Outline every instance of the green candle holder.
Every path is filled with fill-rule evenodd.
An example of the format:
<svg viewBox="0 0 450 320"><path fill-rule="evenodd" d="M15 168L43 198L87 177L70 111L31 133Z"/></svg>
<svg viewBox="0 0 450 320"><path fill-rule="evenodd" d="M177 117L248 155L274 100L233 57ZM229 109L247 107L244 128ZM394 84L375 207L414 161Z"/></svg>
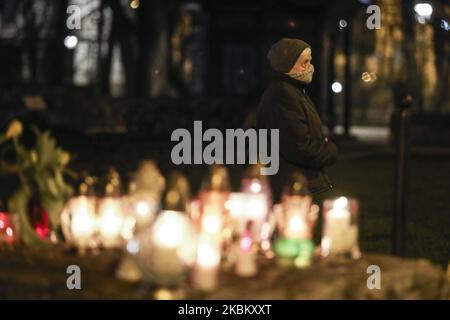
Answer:
<svg viewBox="0 0 450 320"><path fill-rule="evenodd" d="M314 244L311 240L305 239L305 240L282 238L278 238L275 242L275 251L278 257L282 259L286 259L293 260L295 265L299 267L304 267L310 265L311 261L314 251Z"/></svg>

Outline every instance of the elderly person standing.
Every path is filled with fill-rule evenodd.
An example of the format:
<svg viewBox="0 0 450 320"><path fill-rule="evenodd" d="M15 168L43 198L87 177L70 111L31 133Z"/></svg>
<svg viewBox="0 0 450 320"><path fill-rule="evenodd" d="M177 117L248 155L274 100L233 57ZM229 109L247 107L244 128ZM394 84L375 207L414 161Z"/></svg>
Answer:
<svg viewBox="0 0 450 320"><path fill-rule="evenodd" d="M307 178L310 191L314 194L325 192L332 188L331 182L324 170L324 166L330 166L336 162L338 151L336 145L325 137L322 131L322 123L314 105L305 90L308 84L312 82L314 68L311 63L312 59L311 47L302 40L283 38L272 46L267 56L269 62L274 72L273 78L261 99L257 113L256 126L260 129L279 129L279 157L280 163L279 172L272 179L275 200L279 200L284 185L290 172L296 169L301 171L303 175Z"/></svg>

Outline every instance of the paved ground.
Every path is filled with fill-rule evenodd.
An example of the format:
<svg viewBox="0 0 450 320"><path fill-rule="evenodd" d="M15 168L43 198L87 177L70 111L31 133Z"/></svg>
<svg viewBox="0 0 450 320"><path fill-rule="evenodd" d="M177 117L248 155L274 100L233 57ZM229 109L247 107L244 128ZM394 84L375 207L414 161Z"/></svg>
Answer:
<svg viewBox="0 0 450 320"><path fill-rule="evenodd" d="M6 249L0 247L0 298L5 299L151 299L159 298L186 299L327 299L449 299L449 284L442 269L422 260L406 260L380 255L365 255L357 261L342 259L330 259L315 262L310 268L300 269L279 264L276 260L260 260L258 274L250 278L238 278L232 270L222 270L218 288L208 293L193 290L188 278L180 287L170 293L166 290L157 289L149 285L119 281L114 275L119 259L119 253L114 251L102 252L101 254L80 256L64 251L60 246L50 251L42 251L26 249ZM66 284L67 277L66 268L73 263L81 267L81 290L68 290ZM368 290L367 279L373 272L367 274L367 268L372 265L380 266L380 290Z"/></svg>

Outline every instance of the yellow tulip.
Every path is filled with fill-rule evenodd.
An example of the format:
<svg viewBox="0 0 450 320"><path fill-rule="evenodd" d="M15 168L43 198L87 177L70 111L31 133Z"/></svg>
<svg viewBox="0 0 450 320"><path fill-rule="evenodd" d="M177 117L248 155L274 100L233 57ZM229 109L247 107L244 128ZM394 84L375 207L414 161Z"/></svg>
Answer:
<svg viewBox="0 0 450 320"><path fill-rule="evenodd" d="M6 133L6 139L11 139L15 137L17 137L21 135L23 131L23 127L21 122L17 120L13 120L9 126Z"/></svg>
<svg viewBox="0 0 450 320"><path fill-rule="evenodd" d="M38 155L36 151L37 150L32 150L30 153L30 158L32 163L37 163L38 161Z"/></svg>
<svg viewBox="0 0 450 320"><path fill-rule="evenodd" d="M67 152L63 151L59 153L59 159L58 159L60 164L64 166L68 164L70 160L70 154Z"/></svg>

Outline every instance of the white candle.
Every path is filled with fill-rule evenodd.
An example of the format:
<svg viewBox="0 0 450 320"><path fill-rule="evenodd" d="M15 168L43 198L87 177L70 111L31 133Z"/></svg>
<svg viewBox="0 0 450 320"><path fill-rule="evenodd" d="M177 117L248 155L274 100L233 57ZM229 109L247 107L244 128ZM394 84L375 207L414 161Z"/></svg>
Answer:
<svg viewBox="0 0 450 320"><path fill-rule="evenodd" d="M349 210L349 203L348 199L344 197L340 197L334 201L332 206L326 216L324 235L322 242L322 255L326 256L330 254L340 254L351 253L355 246L357 246L357 238L358 228L356 224L352 224L351 220L352 218L352 214Z"/></svg>
<svg viewBox="0 0 450 320"><path fill-rule="evenodd" d="M163 211L156 220L153 227L152 238L153 242L152 249L152 256L149 260L151 272L156 276L156 281L160 281L162 284L175 282L179 281L185 272L188 266L192 266L195 261L195 241L194 230L189 220L186 215L180 212L172 211Z"/></svg>
<svg viewBox="0 0 450 320"><path fill-rule="evenodd" d="M116 198L109 197L102 199L99 208L99 230L101 241L104 247L109 248L118 247L122 242L121 236L123 225L124 219L122 210L120 200Z"/></svg>
<svg viewBox="0 0 450 320"><path fill-rule="evenodd" d="M96 246L97 221L96 208L96 201L94 197L84 196L79 196L69 200L61 214L61 226L64 236L68 243L78 248L83 252L87 248Z"/></svg>
<svg viewBox="0 0 450 320"><path fill-rule="evenodd" d="M173 211L167 210L160 213L151 227L138 234L135 238L128 241L126 249L129 254L134 257L143 276L146 281L156 282L157 284L166 286L175 285L182 281L186 275L189 267L195 263L197 245L195 230L189 218L182 212Z"/></svg>
<svg viewBox="0 0 450 320"><path fill-rule="evenodd" d="M206 234L211 237L220 242L224 225L225 205L228 194L223 192L213 191L206 191L200 195L200 199L201 211L199 219L200 219L200 228L199 232L202 234Z"/></svg>
<svg viewBox="0 0 450 320"><path fill-rule="evenodd" d="M213 289L218 286L219 275L220 255L220 248L209 241L202 241L199 245L197 249L197 258L196 263L193 274L193 281L194 287L200 290L208 291Z"/></svg>
<svg viewBox="0 0 450 320"><path fill-rule="evenodd" d="M214 212L208 212L208 211L203 215L202 220L202 227L201 232L204 233L208 234L215 237L220 237L221 230L222 224L222 217Z"/></svg>
<svg viewBox="0 0 450 320"><path fill-rule="evenodd" d="M243 232L245 227L245 219L246 221L245 215L246 201L247 201L245 193L235 192L237 193L231 193L229 199L226 204L226 207L229 213L231 227L233 230L233 232Z"/></svg>
<svg viewBox="0 0 450 320"><path fill-rule="evenodd" d="M81 196L72 200L70 203L69 207L72 213L71 228L72 236L79 247L83 248L88 246L91 241L93 236L96 231L96 226L95 205L92 200L85 196Z"/></svg>
<svg viewBox="0 0 450 320"><path fill-rule="evenodd" d="M330 251L338 253L344 252L345 250L349 250L349 240L352 240L349 237L351 213L348 210L348 201L346 197L341 197L334 201L333 208L329 212L329 219L330 237L332 238Z"/></svg>
<svg viewBox="0 0 450 320"><path fill-rule="evenodd" d="M253 221L253 226L251 232L256 241L260 241L261 237L262 227L266 219L268 212L268 205L267 196L264 194L240 193L232 193L226 207L230 213L230 217L232 221L233 227L238 234L244 232L248 221Z"/></svg>

